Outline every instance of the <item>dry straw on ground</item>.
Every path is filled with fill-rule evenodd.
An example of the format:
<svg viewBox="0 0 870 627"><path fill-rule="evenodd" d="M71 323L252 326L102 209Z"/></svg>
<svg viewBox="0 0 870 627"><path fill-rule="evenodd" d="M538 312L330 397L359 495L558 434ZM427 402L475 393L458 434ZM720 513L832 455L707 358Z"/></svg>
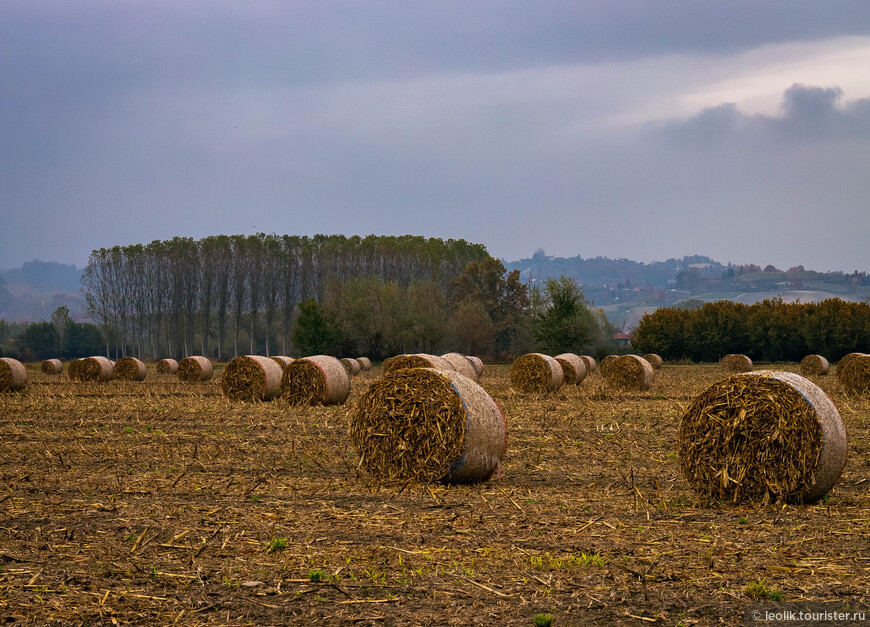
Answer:
<svg viewBox="0 0 870 627"><path fill-rule="evenodd" d="M615 389L628 391L632 390L643 391L649 390L653 385L655 377L655 372L651 364L645 359L636 355L622 355L614 359L608 364L605 374L605 379L608 386Z"/></svg>
<svg viewBox="0 0 870 627"><path fill-rule="evenodd" d="M351 386L349 373L339 360L333 357L324 355L317 355L295 360L284 370L281 386L281 396L293 404L325 405L340 404L344 403L349 395Z"/></svg>
<svg viewBox="0 0 870 627"><path fill-rule="evenodd" d="M343 358L339 360L344 366L348 372L349 375L354 376L358 375L361 371L361 367L359 363L356 359L352 358Z"/></svg>
<svg viewBox="0 0 870 627"><path fill-rule="evenodd" d="M372 369L372 365L371 361L368 357L363 356L355 358L360 365L361 371L366 372Z"/></svg>
<svg viewBox="0 0 870 627"><path fill-rule="evenodd" d="M113 379L114 363L106 357L100 356L93 356L83 359L77 366L77 379L81 381L90 382L103 382Z"/></svg>
<svg viewBox="0 0 870 627"><path fill-rule="evenodd" d="M147 370L144 362L134 357L125 357L117 361L114 367L114 377L116 380L131 381L144 381L147 375Z"/></svg>
<svg viewBox="0 0 870 627"><path fill-rule="evenodd" d="M166 358L157 362L156 369L157 374L164 375L173 375L177 373L179 366L178 362L174 359Z"/></svg>
<svg viewBox="0 0 870 627"><path fill-rule="evenodd" d="M643 356L644 359L649 362L653 369L658 370L662 368L663 362L662 358L658 354L652 353L648 353Z"/></svg>
<svg viewBox="0 0 870 627"><path fill-rule="evenodd" d="M221 386L224 396L232 400L255 401L253 400L267 401L275 398L281 393L281 382L284 369L279 362L274 359L257 355L247 355L235 358L228 363L223 372L221 379Z"/></svg>
<svg viewBox="0 0 870 627"><path fill-rule="evenodd" d="M845 464L847 445L846 431L837 408L822 390L808 379L794 373L762 370L754 372L734 375L711 386L697 397L682 416L679 436L681 465L686 480L703 502L762 503L776 500L793 503L816 501L827 493L836 482Z"/></svg>
<svg viewBox="0 0 870 627"><path fill-rule="evenodd" d="M542 393L553 392L559 389L563 383L564 377L561 365L553 357L539 353L528 353L518 358L511 367L510 376L511 386L519 392L528 393Z"/></svg>
<svg viewBox="0 0 870 627"><path fill-rule="evenodd" d="M598 369L602 376L606 376L607 369L612 362L617 358L617 355L607 355L601 360L599 364Z"/></svg>
<svg viewBox="0 0 870 627"><path fill-rule="evenodd" d="M60 359L48 359L41 362L41 373L48 375L60 375L63 371L63 367L62 363Z"/></svg>
<svg viewBox="0 0 870 627"><path fill-rule="evenodd" d="M807 355L800 361L800 371L803 376L814 376L827 375L830 367L828 360L824 357L820 355Z"/></svg>
<svg viewBox="0 0 870 627"><path fill-rule="evenodd" d="M360 464L374 477L382 481L406 481L468 483L484 481L498 472L507 446L507 432L503 414L495 402L483 388L458 372L445 372L427 368L397 369L373 383L360 399L351 416L350 436L360 457Z"/></svg>
<svg viewBox="0 0 870 627"><path fill-rule="evenodd" d="M24 365L19 361L12 358L0 358L0 392L6 392L10 391L14 392L23 390L27 387L28 379L26 369Z"/></svg>
<svg viewBox="0 0 870 627"><path fill-rule="evenodd" d="M593 357L586 355L580 355L581 359L583 360L586 367L587 376L591 375L598 367L596 361Z"/></svg>
<svg viewBox="0 0 870 627"><path fill-rule="evenodd" d="M394 370L412 368L432 368L443 371L451 372L456 370L446 359L436 355L426 354L420 354L404 354L395 356L388 359L383 362L382 373L386 375Z"/></svg>
<svg viewBox="0 0 870 627"><path fill-rule="evenodd" d="M177 374L179 380L190 383L197 382L204 382L208 381L212 378L214 371L213 366L210 360L203 356L191 356L182 360L179 364Z"/></svg>
<svg viewBox="0 0 870 627"><path fill-rule="evenodd" d="M870 393L870 354L856 353L851 353L840 360L837 367L837 378L846 391L852 394L863 394Z"/></svg>
<svg viewBox="0 0 870 627"><path fill-rule="evenodd" d="M753 364L750 358L743 354L728 354L723 357L718 365L728 372L739 373L748 372L752 371Z"/></svg>
<svg viewBox="0 0 870 627"><path fill-rule="evenodd" d="M468 359L472 364L477 374L479 380L482 374L484 368L484 364L480 358L476 356L467 356Z"/></svg>
<svg viewBox="0 0 870 627"><path fill-rule="evenodd" d="M465 356L459 353L452 352L440 356L444 359L458 372L475 382L478 382L478 373L472 362Z"/></svg>
<svg viewBox="0 0 870 627"><path fill-rule="evenodd" d="M564 353L554 357L562 365L563 371L563 383L567 385L578 385L583 382L587 375L587 371L585 361L579 356L573 353Z"/></svg>

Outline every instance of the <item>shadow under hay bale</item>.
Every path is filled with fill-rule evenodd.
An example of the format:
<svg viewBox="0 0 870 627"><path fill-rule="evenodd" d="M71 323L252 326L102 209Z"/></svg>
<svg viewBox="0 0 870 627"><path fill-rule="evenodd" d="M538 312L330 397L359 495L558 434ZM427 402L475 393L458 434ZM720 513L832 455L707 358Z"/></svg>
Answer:
<svg viewBox="0 0 870 627"><path fill-rule="evenodd" d="M294 360L284 371L281 383L281 397L286 399L292 404L324 405L343 404L347 399L351 389L350 374L338 359L324 355L317 355Z"/></svg>
<svg viewBox="0 0 870 627"><path fill-rule="evenodd" d="M352 358L343 358L339 360L344 366L350 375L353 376L359 375L361 371L361 367L359 363L356 359Z"/></svg>
<svg viewBox="0 0 870 627"><path fill-rule="evenodd" d="M583 360L586 367L587 376L591 375L591 374L597 370L598 366L596 361L593 357L586 355L580 355L581 359Z"/></svg>
<svg viewBox="0 0 870 627"><path fill-rule="evenodd" d="M743 354L727 354L719 361L719 366L728 372L737 373L749 372L752 371L753 365L751 359L747 356Z"/></svg>
<svg viewBox="0 0 870 627"><path fill-rule="evenodd" d="M605 374L605 380L608 386L614 389L629 391L648 391L652 386L655 379L655 372L651 364L645 359L636 355L622 355L614 359L608 364Z"/></svg>
<svg viewBox="0 0 870 627"><path fill-rule="evenodd" d="M838 410L829 397L814 383L796 373L762 370L754 372L734 375L711 386L696 398L681 418L679 435L680 459L684 477L703 502L758 503L781 501L792 503L813 502L825 495L837 481L845 465L847 449L847 434Z"/></svg>
<svg viewBox="0 0 870 627"><path fill-rule="evenodd" d="M381 373L385 375L395 370L413 368L432 368L447 372L452 372L456 370L447 360L437 355L425 354L402 354L390 358L384 361Z"/></svg>
<svg viewBox="0 0 870 627"><path fill-rule="evenodd" d="M563 370L563 383L567 385L578 385L583 382L587 375L587 371L585 361L578 355L571 353L565 353L554 357L562 366Z"/></svg>
<svg viewBox="0 0 870 627"><path fill-rule="evenodd" d="M361 371L366 372L372 369L372 365L371 361L368 357L363 356L355 358L360 365Z"/></svg>
<svg viewBox="0 0 870 627"><path fill-rule="evenodd" d="M830 366L828 360L824 357L820 355L807 355L800 361L800 371L803 376L820 376L828 374Z"/></svg>
<svg viewBox="0 0 870 627"><path fill-rule="evenodd" d="M870 393L870 354L856 353L851 353L839 361L837 368L837 378L846 391L851 394L866 394Z"/></svg>
<svg viewBox="0 0 870 627"><path fill-rule="evenodd" d="M28 379L27 372L25 366L18 360L11 358L0 358L0 392L18 392L23 390L27 387Z"/></svg>
<svg viewBox="0 0 870 627"><path fill-rule="evenodd" d="M60 375L63 371L63 367L62 363L60 359L48 359L41 362L41 373L48 375Z"/></svg>
<svg viewBox="0 0 870 627"><path fill-rule="evenodd" d="M115 364L113 372L115 380L132 381L144 381L147 375L147 370L143 361L133 357L124 357Z"/></svg>
<svg viewBox="0 0 870 627"><path fill-rule="evenodd" d="M282 377L284 370L279 362L274 359L257 355L248 355L235 358L228 363L223 372L221 379L222 394L231 400L252 401L269 401L280 395Z"/></svg>
<svg viewBox="0 0 870 627"><path fill-rule="evenodd" d="M554 392L560 388L564 379L564 374L561 366L555 358L539 353L528 353L515 360L511 368L510 375L511 386L518 391L524 393L543 393Z"/></svg>
<svg viewBox="0 0 870 627"><path fill-rule="evenodd" d="M177 372L178 379L184 382L190 383L199 382L206 382L210 380L214 373L214 369L210 360L203 356L191 356L182 360L179 364Z"/></svg>
<svg viewBox="0 0 870 627"><path fill-rule="evenodd" d="M113 378L114 372L114 363L106 357L98 356L92 356L81 360L77 367L77 380L85 382L102 382L109 381Z"/></svg>
<svg viewBox="0 0 870 627"><path fill-rule="evenodd" d="M478 373L472 362L465 356L459 353L451 352L441 356L441 358L445 360L458 372L475 382L478 382Z"/></svg>
<svg viewBox="0 0 870 627"><path fill-rule="evenodd" d="M383 481L408 481L458 483L472 483L485 481L498 472L507 447L507 431L504 417L499 407L483 388L460 373L439 371L429 368L412 368L393 371L373 383L360 399L351 416L350 435L363 467L374 477Z"/></svg>
<svg viewBox="0 0 870 627"><path fill-rule="evenodd" d="M653 353L649 353L642 356L646 361L650 363L654 370L658 370L662 368L663 362L662 358L657 354Z"/></svg>
<svg viewBox="0 0 870 627"><path fill-rule="evenodd" d="M179 366L178 362L174 359L166 358L157 362L156 369L157 374L164 375L174 375L177 373Z"/></svg>

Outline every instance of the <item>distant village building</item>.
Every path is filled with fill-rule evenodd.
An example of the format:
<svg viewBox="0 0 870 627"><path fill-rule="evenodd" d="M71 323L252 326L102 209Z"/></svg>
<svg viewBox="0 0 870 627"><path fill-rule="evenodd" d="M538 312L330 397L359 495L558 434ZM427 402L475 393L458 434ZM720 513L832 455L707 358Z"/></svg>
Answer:
<svg viewBox="0 0 870 627"><path fill-rule="evenodd" d="M618 346L629 346L632 338L631 334L623 333L616 333L613 337Z"/></svg>

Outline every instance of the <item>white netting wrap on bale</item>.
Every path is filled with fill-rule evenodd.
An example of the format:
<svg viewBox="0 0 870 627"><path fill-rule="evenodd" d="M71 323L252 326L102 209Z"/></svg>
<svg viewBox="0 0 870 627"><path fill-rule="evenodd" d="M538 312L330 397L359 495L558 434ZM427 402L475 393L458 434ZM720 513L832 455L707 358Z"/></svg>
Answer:
<svg viewBox="0 0 870 627"><path fill-rule="evenodd" d="M60 359L46 359L41 364L41 373L49 375L57 375L62 374L63 370L63 366Z"/></svg>
<svg viewBox="0 0 870 627"><path fill-rule="evenodd" d="M472 364L477 374L479 380L482 375L483 369L484 369L484 365L482 361L479 357L475 356L467 356L468 359Z"/></svg>
<svg viewBox="0 0 870 627"><path fill-rule="evenodd" d="M647 360L637 355L621 355L608 362L606 369L602 368L607 386L615 389L628 391L632 390L643 391L649 390L653 386L655 379L655 370Z"/></svg>
<svg viewBox="0 0 870 627"><path fill-rule="evenodd" d="M284 371L281 386L281 396L293 404L327 405L342 404L347 400L351 389L350 375L343 364L335 356L317 355L294 360Z"/></svg>
<svg viewBox="0 0 870 627"><path fill-rule="evenodd" d="M475 382L478 382L478 374L472 362L465 356L459 353L452 352L440 356L444 359L458 372Z"/></svg>
<svg viewBox="0 0 870 627"><path fill-rule="evenodd" d="M350 375L353 376L359 375L361 371L361 366L359 362L354 358L341 358L339 361L343 364Z"/></svg>
<svg viewBox="0 0 870 627"><path fill-rule="evenodd" d="M221 386L223 394L231 400L258 401L267 401L273 399L280 395L282 377L284 370L278 361L271 358L255 355L246 355L235 358L228 363L221 377Z"/></svg>
<svg viewBox="0 0 870 627"><path fill-rule="evenodd" d="M355 358L360 365L361 371L366 372L372 369L372 362L368 357L362 356Z"/></svg>
<svg viewBox="0 0 870 627"><path fill-rule="evenodd" d="M573 353L563 353L554 357L562 365L563 369L564 384L569 385L577 385L581 384L588 374L585 362L581 357Z"/></svg>
<svg viewBox="0 0 870 627"><path fill-rule="evenodd" d="M140 360L134 357L124 357L116 362L113 371L115 379L125 381L143 381L147 375L146 365Z"/></svg>
<svg viewBox="0 0 870 627"><path fill-rule="evenodd" d="M190 383L199 382L205 382L210 380L214 373L214 369L210 360L203 356L191 356L182 360L179 364L177 372L177 376L179 380Z"/></svg>
<svg viewBox="0 0 870 627"><path fill-rule="evenodd" d="M528 393L541 393L554 392L560 388L564 380L564 374L561 366L554 357L538 353L528 353L516 359L512 365L510 373L511 386L519 392Z"/></svg>
<svg viewBox="0 0 870 627"><path fill-rule="evenodd" d="M157 361L156 370L157 374L164 375L174 375L177 373L179 365L175 359L167 358Z"/></svg>
<svg viewBox="0 0 870 627"><path fill-rule="evenodd" d="M11 358L0 358L0 392L17 392L25 389L28 382L28 378L25 366L18 360Z"/></svg>
<svg viewBox="0 0 870 627"><path fill-rule="evenodd" d="M114 375L114 362L103 356L92 356L81 360L78 364L76 370L78 380L86 382L103 382L111 380Z"/></svg>

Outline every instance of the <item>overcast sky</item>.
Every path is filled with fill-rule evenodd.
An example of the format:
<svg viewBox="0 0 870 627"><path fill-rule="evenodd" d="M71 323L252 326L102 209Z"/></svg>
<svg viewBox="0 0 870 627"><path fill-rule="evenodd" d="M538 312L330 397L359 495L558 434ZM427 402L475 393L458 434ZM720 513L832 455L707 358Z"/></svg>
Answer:
<svg viewBox="0 0 870 627"><path fill-rule="evenodd" d="M185 236L250 233L415 234L482 242L494 256L516 261L543 247L548 255L624 257L646 262L701 253L723 262L848 271L870 269L870 8L866 1L539 0L336 1L4 0L0 4L0 269L37 258L85 266L91 249Z"/></svg>

